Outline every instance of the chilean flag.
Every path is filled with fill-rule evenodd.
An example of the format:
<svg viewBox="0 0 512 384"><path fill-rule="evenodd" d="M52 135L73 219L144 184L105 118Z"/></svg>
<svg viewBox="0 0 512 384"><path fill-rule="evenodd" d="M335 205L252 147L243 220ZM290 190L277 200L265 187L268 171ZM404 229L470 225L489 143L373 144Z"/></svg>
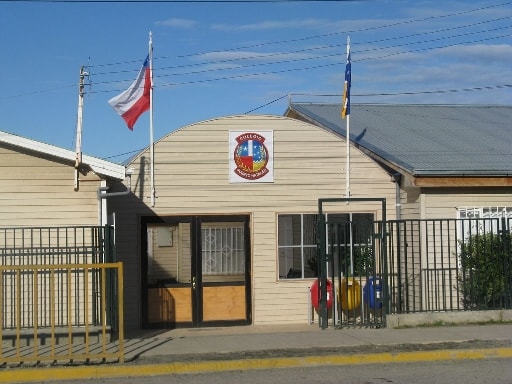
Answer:
<svg viewBox="0 0 512 384"><path fill-rule="evenodd" d="M125 121L129 129L132 130L135 123L140 116L141 115L150 108L151 77L149 63L149 55L148 55L136 79L127 90L109 100L108 102L114 109Z"/></svg>

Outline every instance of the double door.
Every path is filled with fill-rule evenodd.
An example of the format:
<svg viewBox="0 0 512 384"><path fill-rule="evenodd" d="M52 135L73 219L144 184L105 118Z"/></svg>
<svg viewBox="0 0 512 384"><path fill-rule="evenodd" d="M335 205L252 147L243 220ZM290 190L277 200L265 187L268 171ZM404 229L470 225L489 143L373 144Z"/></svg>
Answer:
<svg viewBox="0 0 512 384"><path fill-rule="evenodd" d="M143 326L149 328L165 328L228 325L243 325L251 323L251 268L249 230L249 215L244 215L230 216L146 217L142 219L142 277L142 296Z"/></svg>

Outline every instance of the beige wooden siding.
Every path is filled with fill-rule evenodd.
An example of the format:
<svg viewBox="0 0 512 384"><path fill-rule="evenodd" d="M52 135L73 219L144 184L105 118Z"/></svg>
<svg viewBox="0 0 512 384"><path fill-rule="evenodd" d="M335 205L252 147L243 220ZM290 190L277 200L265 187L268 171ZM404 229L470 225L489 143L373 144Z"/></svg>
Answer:
<svg viewBox="0 0 512 384"><path fill-rule="evenodd" d="M427 215L425 218L457 218L457 207L479 207L502 206L512 206L512 202L509 188L490 188L486 189L468 188L460 188L458 189L448 189L444 190L436 189L426 190L424 194L425 204Z"/></svg>
<svg viewBox="0 0 512 384"><path fill-rule="evenodd" d="M313 281L279 281L277 267L277 213L317 213L319 198L343 197L345 193L345 178L346 146L344 140L327 130L296 120L283 117L246 115L221 118L187 126L164 137L155 144L155 175L156 203L154 208L149 207L150 180L149 153L143 152L129 165L135 170L132 180L134 196L111 200L111 208L118 212L117 221L124 226L117 231L117 251L122 260L126 262L125 271L130 280L126 284L126 305L128 326L138 326L140 300L134 300L140 297L139 276L139 230L138 215L251 214L253 312L254 324L273 323L294 323L307 321L308 288ZM229 183L229 133L230 129L243 132L273 130L274 146L274 183ZM351 148L351 197L383 197L387 199L388 218L395 218L395 185L387 174L356 148ZM341 212L380 212L380 204L340 204L330 205L327 210Z"/></svg>
<svg viewBox="0 0 512 384"><path fill-rule="evenodd" d="M420 219L421 215L420 204L420 200L421 192L420 188L410 188L406 190L408 191L401 190L400 196L401 202L401 219Z"/></svg>
<svg viewBox="0 0 512 384"><path fill-rule="evenodd" d="M0 146L0 226L55 226L78 225L98 225L98 208L97 189L100 185L99 179L95 175L81 176L80 191L74 192L74 167L32 155L22 153Z"/></svg>
<svg viewBox="0 0 512 384"><path fill-rule="evenodd" d="M94 226L99 225L97 189L101 185L98 177L94 174L80 175L80 191L74 192L74 180L75 170L72 164L63 164L44 156L0 146L0 227L53 227L76 226ZM35 302L46 305L50 302L50 290L54 289L72 292L72 297L64 297L59 295L55 298L57 307L63 309L55 314L58 325L92 323L93 277L96 271L74 272L70 279L62 272L57 272L54 278L54 286L50 285L49 273L35 274L24 272L18 276L14 273L4 276L4 296L15 295L18 279L22 290L21 320L14 315L5 317L5 327L14 326L18 320L21 326L33 326L34 317L33 306ZM87 251L95 242L92 232L48 230L29 232L9 230L2 231L0 254L3 265L41 265L49 262L58 263L89 263L93 261ZM39 313L39 326L46 326L51 323L47 314ZM4 306L6 311L14 314L18 309L14 301L10 301ZM67 307L71 308L72 318L68 318ZM87 256L76 253L84 249ZM70 248L63 248L66 240ZM31 295L37 291L37 299ZM85 318L86 312L90 318Z"/></svg>

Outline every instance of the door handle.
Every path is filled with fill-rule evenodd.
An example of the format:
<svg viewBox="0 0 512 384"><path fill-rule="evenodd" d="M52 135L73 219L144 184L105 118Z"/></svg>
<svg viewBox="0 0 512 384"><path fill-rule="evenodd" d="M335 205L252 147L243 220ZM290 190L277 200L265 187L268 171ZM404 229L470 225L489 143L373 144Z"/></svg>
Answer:
<svg viewBox="0 0 512 384"><path fill-rule="evenodd" d="M195 291L196 287L196 277L192 277L192 287Z"/></svg>

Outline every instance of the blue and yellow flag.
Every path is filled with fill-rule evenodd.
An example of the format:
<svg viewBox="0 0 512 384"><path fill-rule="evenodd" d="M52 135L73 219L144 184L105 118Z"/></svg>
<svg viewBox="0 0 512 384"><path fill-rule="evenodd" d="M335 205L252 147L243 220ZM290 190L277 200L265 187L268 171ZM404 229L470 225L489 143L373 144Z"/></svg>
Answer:
<svg viewBox="0 0 512 384"><path fill-rule="evenodd" d="M345 76L343 96L342 102L341 115L342 119L343 119L350 114L350 99L351 77L351 68L350 45L350 38L347 38L347 59L345 71Z"/></svg>

